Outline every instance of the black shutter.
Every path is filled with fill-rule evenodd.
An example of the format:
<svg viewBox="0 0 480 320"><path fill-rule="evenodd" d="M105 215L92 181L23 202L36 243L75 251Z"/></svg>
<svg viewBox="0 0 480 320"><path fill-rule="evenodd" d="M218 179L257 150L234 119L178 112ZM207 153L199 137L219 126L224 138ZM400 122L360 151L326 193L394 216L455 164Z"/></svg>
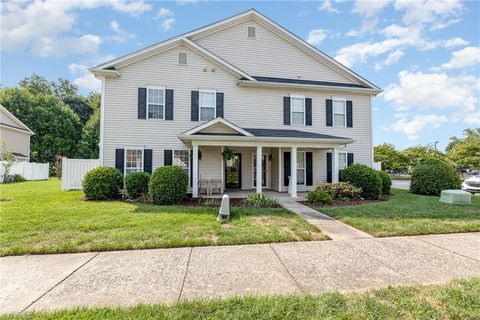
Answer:
<svg viewBox="0 0 480 320"><path fill-rule="evenodd" d="M354 162L354 154L352 153L348 153L347 156L347 166L351 166Z"/></svg>
<svg viewBox="0 0 480 320"><path fill-rule="evenodd" d="M326 160L327 166L327 182L330 183L332 182L332 153L327 153L326 156L327 162Z"/></svg>
<svg viewBox="0 0 480 320"><path fill-rule="evenodd" d="M289 152L284 152L284 158L283 156L284 162L284 186L288 186L289 182L289 177L291 173L291 153Z"/></svg>
<svg viewBox="0 0 480 320"><path fill-rule="evenodd" d="M165 120L173 120L174 116L174 91L170 89L167 89L165 93L165 100L166 98L165 107Z"/></svg>
<svg viewBox="0 0 480 320"><path fill-rule="evenodd" d="M313 184L313 156L312 152L307 152L305 153L306 157L305 159L306 173L306 185L308 186L312 186Z"/></svg>
<svg viewBox="0 0 480 320"><path fill-rule="evenodd" d="M305 114L306 120L305 125L308 126L312 126L312 99L310 98L306 98L305 101Z"/></svg>
<svg viewBox="0 0 480 320"><path fill-rule="evenodd" d="M283 105L284 121L284 125L289 125L291 124L290 113L291 115L290 108L290 97L283 97Z"/></svg>
<svg viewBox="0 0 480 320"><path fill-rule="evenodd" d="M217 92L216 95L216 117L224 117L224 94L219 92Z"/></svg>
<svg viewBox="0 0 480 320"><path fill-rule="evenodd" d="M124 156L125 150L123 149L116 149L115 152L115 168L121 171L122 175L124 172Z"/></svg>
<svg viewBox="0 0 480 320"><path fill-rule="evenodd" d="M199 121L199 91L191 91L191 121Z"/></svg>
<svg viewBox="0 0 480 320"><path fill-rule="evenodd" d="M173 151L171 150L164 150L164 166L171 166L173 163Z"/></svg>
<svg viewBox="0 0 480 320"><path fill-rule="evenodd" d="M143 171L148 173L152 173L152 149L144 149L144 162Z"/></svg>
<svg viewBox="0 0 480 320"><path fill-rule="evenodd" d="M346 101L346 119L347 127L353 127L353 106L352 101Z"/></svg>
<svg viewBox="0 0 480 320"><path fill-rule="evenodd" d="M138 88L138 119L146 119L146 115L147 111L146 105L147 99L147 89L145 88Z"/></svg>
<svg viewBox="0 0 480 320"><path fill-rule="evenodd" d="M327 99L326 102L326 126L333 126L333 106L332 101L331 99Z"/></svg>

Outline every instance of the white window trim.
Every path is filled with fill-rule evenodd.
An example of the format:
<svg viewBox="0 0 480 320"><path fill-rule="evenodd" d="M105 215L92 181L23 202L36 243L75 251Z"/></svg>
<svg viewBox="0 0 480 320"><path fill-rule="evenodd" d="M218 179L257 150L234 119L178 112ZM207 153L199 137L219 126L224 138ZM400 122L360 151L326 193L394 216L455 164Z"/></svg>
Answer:
<svg viewBox="0 0 480 320"><path fill-rule="evenodd" d="M165 120L166 101L166 91L165 87L148 86L147 89L146 113L147 119L154 120ZM148 94L150 89L164 90L163 91L163 114L162 119L154 118L149 118L149 94Z"/></svg>
<svg viewBox="0 0 480 320"><path fill-rule="evenodd" d="M332 97L332 123L333 127L347 127L347 113L346 98L340 97ZM345 110L344 108L344 113L336 113L335 111L334 104L335 106L335 101L343 102L344 104ZM344 125L335 125L335 114L341 115L340 114L344 115L345 118Z"/></svg>
<svg viewBox="0 0 480 320"><path fill-rule="evenodd" d="M216 90L200 89L199 92L199 120L202 121L210 121L216 118L216 106L217 102L216 99L216 95L217 91ZM202 106L201 99L202 93L213 93L214 95L214 115L213 119L209 120L202 120ZM209 108L211 107L206 107Z"/></svg>
<svg viewBox="0 0 480 320"><path fill-rule="evenodd" d="M128 175L127 174L127 150L140 150L142 151L142 155L141 170L142 173L144 170L144 148L142 147L129 146L124 148L124 176Z"/></svg>
<svg viewBox="0 0 480 320"><path fill-rule="evenodd" d="M172 149L172 165L175 165L175 151L188 151L189 162L188 173L188 185L190 186L191 173L192 159L191 149Z"/></svg>
<svg viewBox="0 0 480 320"><path fill-rule="evenodd" d="M256 26L252 25L247 25L246 29L246 33L247 39L249 39L253 40L257 39L257 30L258 28ZM251 28L252 26L255 30L255 35L254 37L250 37L248 32L249 28Z"/></svg>
<svg viewBox="0 0 480 320"><path fill-rule="evenodd" d="M306 151L297 151L297 163L298 161L298 156L301 152L303 155L304 162L304 166L303 168L299 168L298 166L298 162L296 167L297 171L299 170L297 169L303 169L304 174L303 177L304 177L303 182L304 180L303 184L299 184L298 182L298 171L297 173L297 186L306 186Z"/></svg>
<svg viewBox="0 0 480 320"><path fill-rule="evenodd" d="M189 56L188 52L184 51L179 51L177 57L177 64L180 66L187 66L189 63ZM180 61L180 55L181 53L185 53L186 55L186 62L185 64L181 64Z"/></svg>
<svg viewBox="0 0 480 320"><path fill-rule="evenodd" d="M306 125L306 98L304 95L300 95L290 94L290 121L291 125L295 125L304 126ZM299 124L293 124L293 116L292 99L303 99L304 103L303 104L303 115L304 113L303 121L303 125Z"/></svg>
<svg viewBox="0 0 480 320"><path fill-rule="evenodd" d="M342 170L341 166L340 165L340 154L344 154L345 156L345 167L342 169L346 169L348 166L348 153L344 152L339 152L338 155L338 169L341 170Z"/></svg>

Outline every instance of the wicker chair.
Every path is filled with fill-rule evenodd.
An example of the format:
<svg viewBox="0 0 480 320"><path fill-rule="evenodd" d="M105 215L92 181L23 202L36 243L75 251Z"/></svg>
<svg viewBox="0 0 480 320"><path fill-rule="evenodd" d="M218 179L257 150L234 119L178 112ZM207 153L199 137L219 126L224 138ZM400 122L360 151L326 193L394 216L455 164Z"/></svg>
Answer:
<svg viewBox="0 0 480 320"><path fill-rule="evenodd" d="M203 190L204 192L207 196L210 195L210 184L208 180L199 180L198 186L198 190L199 194L201 194Z"/></svg>
<svg viewBox="0 0 480 320"><path fill-rule="evenodd" d="M221 180L216 180L212 179L211 181L210 179L210 192L211 196L214 192L218 191L219 194L221 194L223 193L223 189L222 182Z"/></svg>

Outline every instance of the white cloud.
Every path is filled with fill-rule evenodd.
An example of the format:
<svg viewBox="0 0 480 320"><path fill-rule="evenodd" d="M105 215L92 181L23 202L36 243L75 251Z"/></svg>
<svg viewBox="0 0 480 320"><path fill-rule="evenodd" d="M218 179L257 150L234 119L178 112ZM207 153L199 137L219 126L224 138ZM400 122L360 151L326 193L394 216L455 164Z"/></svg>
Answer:
<svg viewBox="0 0 480 320"><path fill-rule="evenodd" d="M437 128L449 120L445 115L428 114L426 115L415 115L410 121L403 117L397 120L388 127L383 129L390 131L401 133L407 136L409 141L416 141L419 137L421 132L427 129Z"/></svg>
<svg viewBox="0 0 480 320"><path fill-rule="evenodd" d="M434 31L444 29L448 27L461 21L461 19L451 19L449 20L444 22L434 23L430 29L432 31Z"/></svg>
<svg viewBox="0 0 480 320"><path fill-rule="evenodd" d="M69 55L88 54L99 52L99 47L102 42L101 38L95 35L87 34L80 37L61 37L57 38L43 37L38 39L32 44L31 51L35 54L41 57L64 57Z"/></svg>
<svg viewBox="0 0 480 320"><path fill-rule="evenodd" d="M453 15L460 13L463 9L463 5L460 0L417 0L413 1L409 0L396 0L394 5L396 10L400 11L401 10L405 11L402 21L407 25L416 24L427 24L440 25L445 23L445 19Z"/></svg>
<svg viewBox="0 0 480 320"><path fill-rule="evenodd" d="M167 18L170 17L174 16L174 12L171 10L170 9L161 7L158 12L157 17L159 19Z"/></svg>
<svg viewBox="0 0 480 320"><path fill-rule="evenodd" d="M94 76L93 74L88 71L88 66L80 64L73 63L68 66L69 71L76 77L72 82L80 87L87 89L91 91L95 91L100 92L101 90L101 81Z"/></svg>
<svg viewBox="0 0 480 320"><path fill-rule="evenodd" d="M308 40L306 41L312 45L317 45L321 43L327 36L328 30L322 29L318 29L314 30L311 30L308 35L307 39Z"/></svg>
<svg viewBox="0 0 480 320"><path fill-rule="evenodd" d="M184 5L188 5L195 4L199 1L197 0L175 0L176 4L180 6Z"/></svg>
<svg viewBox="0 0 480 320"><path fill-rule="evenodd" d="M128 2L123 0L111 0L103 2L107 5L110 5L114 10L132 15L134 16L138 16L142 14L151 10L151 5L142 0L138 1L132 1Z"/></svg>
<svg viewBox="0 0 480 320"><path fill-rule="evenodd" d="M446 47L465 46L469 44L468 42L463 39L459 37L455 37L457 38L447 39L449 40L445 41L445 47Z"/></svg>
<svg viewBox="0 0 480 320"><path fill-rule="evenodd" d="M318 6L318 10L322 11L326 11L330 13L335 13L339 14L340 12L340 11L332 6L332 0L323 0L323 2Z"/></svg>
<svg viewBox="0 0 480 320"><path fill-rule="evenodd" d="M470 67L480 63L480 47L467 47L461 50L453 52L451 60L447 63L443 64L442 67L446 69L457 69L461 68Z"/></svg>
<svg viewBox="0 0 480 320"><path fill-rule="evenodd" d="M356 12L365 17L372 17L374 16L381 10L390 3L392 2L388 0L356 0L353 7L353 11Z"/></svg>
<svg viewBox="0 0 480 320"><path fill-rule="evenodd" d="M378 63L376 63L374 67L375 71L378 71L382 69L387 66L397 63L404 54L404 52L400 50L395 50L388 55L386 59Z"/></svg>
<svg viewBox="0 0 480 320"><path fill-rule="evenodd" d="M175 22L174 11L170 10L171 9L161 7L158 12L157 17L156 15L155 19L162 20L160 24L160 26L163 31L167 31L172 27Z"/></svg>
<svg viewBox="0 0 480 320"><path fill-rule="evenodd" d="M125 31L121 28L119 23L115 20L114 20L110 22L110 28L113 32L114 30L115 35L108 38L115 42L122 43L128 40L134 39L137 37L132 33L130 33Z"/></svg>

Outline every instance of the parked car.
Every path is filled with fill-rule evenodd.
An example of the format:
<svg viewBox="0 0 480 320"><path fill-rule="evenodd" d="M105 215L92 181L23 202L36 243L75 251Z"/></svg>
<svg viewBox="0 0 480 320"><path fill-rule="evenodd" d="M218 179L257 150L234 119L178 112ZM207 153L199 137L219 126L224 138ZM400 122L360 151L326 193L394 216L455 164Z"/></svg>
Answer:
<svg viewBox="0 0 480 320"><path fill-rule="evenodd" d="M465 180L463 183L462 188L462 190L467 191L473 193L480 193L480 175L477 175Z"/></svg>

